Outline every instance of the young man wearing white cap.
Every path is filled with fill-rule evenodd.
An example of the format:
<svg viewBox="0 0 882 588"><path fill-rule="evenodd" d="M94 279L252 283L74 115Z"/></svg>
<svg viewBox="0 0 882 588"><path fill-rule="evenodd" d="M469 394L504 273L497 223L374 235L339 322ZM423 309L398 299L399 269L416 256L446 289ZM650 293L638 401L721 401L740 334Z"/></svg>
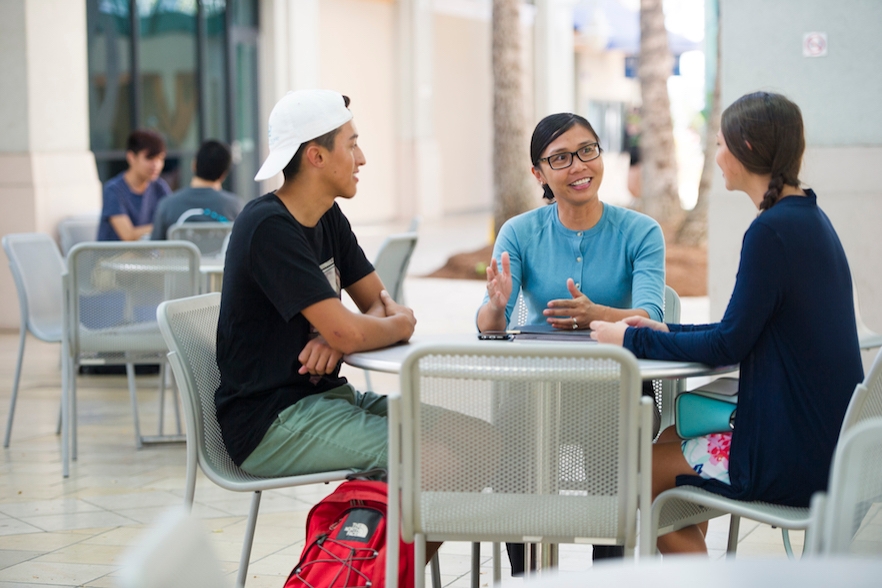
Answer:
<svg viewBox="0 0 882 588"><path fill-rule="evenodd" d="M335 199L355 196L359 169L365 162L346 96L325 89L290 92L276 104L269 118L269 155L255 178L258 182L283 172L283 186L247 204L236 221L228 248L217 337L217 360L222 378L215 400L224 441L233 460L249 473L266 476L292 475L347 468L366 469L387 464L387 429L385 396L358 392L338 375L342 354L378 348L411 338L416 321L411 310L392 301L361 249ZM345 288L361 312L349 312L340 301L340 288Z"/></svg>

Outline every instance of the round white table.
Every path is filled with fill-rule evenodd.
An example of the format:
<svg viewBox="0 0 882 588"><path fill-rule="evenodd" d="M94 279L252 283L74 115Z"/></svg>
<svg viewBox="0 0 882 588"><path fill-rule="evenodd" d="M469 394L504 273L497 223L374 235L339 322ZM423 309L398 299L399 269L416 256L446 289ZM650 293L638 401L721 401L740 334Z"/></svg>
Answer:
<svg viewBox="0 0 882 588"><path fill-rule="evenodd" d="M661 560L655 559L637 564L629 562L603 563L583 572L565 572L541 574L523 581L524 588L583 588L588 587L607 588L682 588L686 586L706 586L716 588L780 588L784 587L813 588L826 588L836 586L855 588L879 587L882 576L882 560L843 557L809 558L793 561L782 558L774 559L745 558L712 560L705 556L679 556Z"/></svg>
<svg viewBox="0 0 882 588"><path fill-rule="evenodd" d="M435 344L442 343L449 344L470 343L478 341L476 333L462 334L451 334L416 335L407 343L371 351L359 352L345 355L343 359L348 365L365 370L388 373L398 373L404 360L410 352L420 344ZM638 362L643 380L672 379L689 377L722 375L737 370L737 366L711 366L696 362L666 361L639 359ZM481 345L494 346L516 345L524 343L541 343L538 339L522 340L515 339L510 340L494 341L481 341ZM572 345L596 345L596 343L582 339L574 339ZM554 342L560 345L560 340Z"/></svg>

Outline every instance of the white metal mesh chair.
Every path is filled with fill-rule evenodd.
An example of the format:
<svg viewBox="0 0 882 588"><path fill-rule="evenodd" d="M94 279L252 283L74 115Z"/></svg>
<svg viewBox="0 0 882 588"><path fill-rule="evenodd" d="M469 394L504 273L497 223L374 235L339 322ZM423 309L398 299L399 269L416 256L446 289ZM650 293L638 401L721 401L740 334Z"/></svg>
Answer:
<svg viewBox="0 0 882 588"><path fill-rule="evenodd" d="M183 439L182 435L172 436L163 435L161 417L159 435L153 437L141 436L139 419L134 364L147 362L160 363L160 391L164 390L166 348L156 320L156 310L161 301L190 296L199 292L199 251L193 244L184 242L144 242L131 243L119 242L92 242L77 244L68 255L66 272L63 277L64 315L63 359L65 378L63 397L63 424L68 427L63 433L63 459L64 476L68 474L68 456L77 459L76 375L80 365L125 365L134 419L136 447L144 443ZM160 418L164 411L160 394Z"/></svg>
<svg viewBox="0 0 882 588"><path fill-rule="evenodd" d="M397 570L397 543L390 534L398 530L399 497L395 486L400 486L401 527L405 541L416 541L416 562L425 560L425 542L438 540L618 544L634 553L638 501L649 512L649 463L642 460L650 454L652 412L650 399L641 400L639 367L632 354L621 348L603 345L579 346L560 344L475 344L417 346L401 366L401 396L390 397L390 477L388 570ZM421 569L416 575L417 586L423 586L424 576Z"/></svg>
<svg viewBox="0 0 882 588"><path fill-rule="evenodd" d="M871 330L865 323L862 318L860 310L860 302L858 296L857 285L853 280L852 285L856 325L859 341L860 349L867 350L882 347L882 335Z"/></svg>
<svg viewBox="0 0 882 588"><path fill-rule="evenodd" d="M685 380L680 378L675 380L657 380L653 381L657 405L660 411L660 431L674 424L674 403L676 396L685 389ZM680 297L674 289L666 284L664 292L663 322L670 324L680 324L681 306Z"/></svg>
<svg viewBox="0 0 882 588"><path fill-rule="evenodd" d="M168 229L167 234L168 240L180 240L189 241L195 244L203 257L219 257L224 247L224 241L232 231L233 223L227 222L185 222L171 225Z"/></svg>
<svg viewBox="0 0 882 588"><path fill-rule="evenodd" d="M814 555L857 555L879 557L878 530L882 521L882 417L863 420L845 433L838 444L831 469L830 481L827 492L820 492L813 495L811 510L815 520L806 541L807 553Z"/></svg>
<svg viewBox="0 0 882 588"><path fill-rule="evenodd" d="M387 291L395 301L404 304L404 297L403 286L410 260L417 243L418 235L415 231L391 235L385 239L381 245L373 264Z"/></svg>
<svg viewBox="0 0 882 588"><path fill-rule="evenodd" d="M3 447L9 446L19 386L27 332L45 342L62 343L62 295L61 278L66 265L50 235L39 233L6 234L1 241L7 256L18 295L20 311L20 329L19 346Z"/></svg>
<svg viewBox="0 0 882 588"><path fill-rule="evenodd" d="M411 223L412 231L388 236L381 245L373 264L376 271L389 295L398 303L404 304L404 282L412 254L417 244L418 236L415 229L419 221L415 218ZM369 371L364 369L365 382L368 390L372 390L373 388Z"/></svg>
<svg viewBox="0 0 882 588"><path fill-rule="evenodd" d="M655 400L660 412L660 431L674 423L674 402L676 395L684 390L684 379L674 380L656 380L652 382L655 393ZM669 286L665 285L664 294L663 322L677 325L680 321L681 305L679 296L675 290ZM510 317L508 328L514 328L527 323L528 311L522 290L520 291Z"/></svg>
<svg viewBox="0 0 882 588"><path fill-rule="evenodd" d="M58 228L62 254L66 256L73 246L81 242L97 241L97 235L100 222L100 213L96 212L95 214L68 217L59 221Z"/></svg>
<svg viewBox="0 0 882 588"><path fill-rule="evenodd" d="M343 480L352 470L332 471L307 475L265 478L248 474L235 465L224 445L216 415L214 396L221 380L216 361L216 334L220 305L220 293L211 294L160 303L157 315L161 331L169 350L168 357L183 400L186 423L187 447L187 470L185 496L185 504L191 508L194 499L197 469L197 464L211 481L227 490L253 493L239 567L237 586L241 588L245 583L262 491L301 485Z"/></svg>
<svg viewBox="0 0 882 588"><path fill-rule="evenodd" d="M790 507L758 501L742 501L726 498L714 493L692 486L681 486L662 492L653 502L651 514L651 543L649 547L654 554L658 535L664 534L726 514L731 514L727 551L732 557L736 553L740 521L743 517L781 528L784 536L785 548L789 556L793 557L787 530L807 530L815 521L809 508ZM848 406L840 433L840 439L857 424L868 419L882 416L882 354L878 354L863 382L857 385Z"/></svg>

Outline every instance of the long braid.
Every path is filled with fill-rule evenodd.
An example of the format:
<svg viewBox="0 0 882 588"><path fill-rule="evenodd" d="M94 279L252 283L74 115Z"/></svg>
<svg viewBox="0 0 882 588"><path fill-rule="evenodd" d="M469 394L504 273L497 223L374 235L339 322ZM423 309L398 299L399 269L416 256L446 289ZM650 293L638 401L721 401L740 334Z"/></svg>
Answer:
<svg viewBox="0 0 882 588"><path fill-rule="evenodd" d="M759 207L760 211L764 211L774 206L780 198L785 182L783 173L779 173L772 176L768 189L765 193L762 201Z"/></svg>

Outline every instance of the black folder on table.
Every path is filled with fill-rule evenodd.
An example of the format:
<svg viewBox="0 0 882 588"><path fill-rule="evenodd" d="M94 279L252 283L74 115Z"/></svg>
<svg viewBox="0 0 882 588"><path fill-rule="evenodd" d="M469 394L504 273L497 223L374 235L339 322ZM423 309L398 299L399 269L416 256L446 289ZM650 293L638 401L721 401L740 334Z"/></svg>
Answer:
<svg viewBox="0 0 882 588"><path fill-rule="evenodd" d="M590 336L592 331L589 329L571 330L557 329L548 324L541 324L539 325L529 325L515 326L508 330L513 339L522 340L568 341L569 342L595 342Z"/></svg>

